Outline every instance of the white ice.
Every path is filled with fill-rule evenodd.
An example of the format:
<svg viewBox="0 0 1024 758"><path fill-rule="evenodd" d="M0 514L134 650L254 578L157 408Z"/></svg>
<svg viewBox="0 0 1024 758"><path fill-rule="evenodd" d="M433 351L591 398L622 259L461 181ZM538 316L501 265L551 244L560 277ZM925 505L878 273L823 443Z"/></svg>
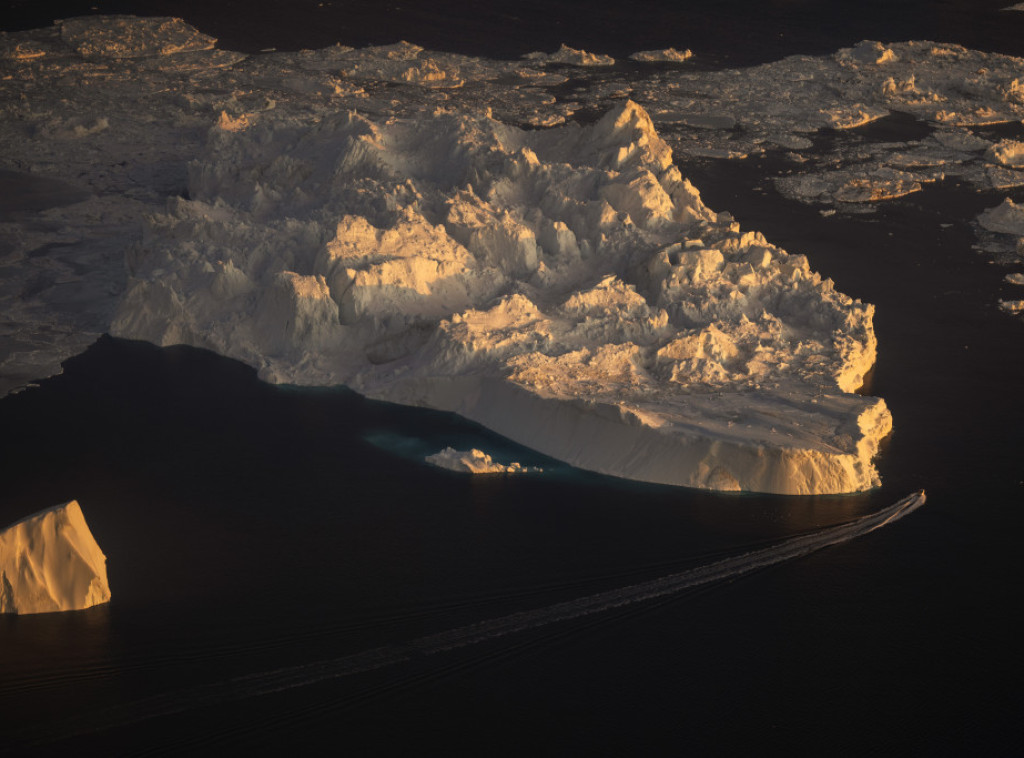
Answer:
<svg viewBox="0 0 1024 758"><path fill-rule="evenodd" d="M550 54L546 54L542 52L535 52L527 54L524 58L529 61L536 63L565 64L584 67L607 66L612 66L615 62L614 58L604 55L591 53L562 44L557 52Z"/></svg>
<svg viewBox="0 0 1024 758"><path fill-rule="evenodd" d="M442 450L425 458L426 462L438 467L458 472L465 472L473 474L500 474L523 473L542 470L524 466L516 461L506 465L494 461L490 455L476 448L466 451L457 450L449 446Z"/></svg>
<svg viewBox="0 0 1024 758"><path fill-rule="evenodd" d="M639 51L632 54L628 57L632 60L640 62L683 62L690 59L693 55L692 51L688 49L681 51L671 47L663 49Z"/></svg>
<svg viewBox="0 0 1024 758"><path fill-rule="evenodd" d="M107 579L106 559L85 521L80 505L75 500L33 514L0 531L0 614L30 614L84 609L109 601L111 595Z"/></svg>
<svg viewBox="0 0 1024 758"><path fill-rule="evenodd" d="M634 479L696 487L800 493L862 490L878 484L871 459L892 421L882 401L854 394L875 359L872 308L834 291L831 283L811 271L804 256L792 256L703 205L696 190L682 177L644 109L624 100L593 126L524 131L475 114L441 114L378 123L354 114L324 117L311 127L304 118L271 118L244 130L213 126L206 149L190 167L189 200L175 199L148 221L142 242L129 252L130 283L110 332L163 345L185 343L212 349L255 365L266 380L304 384L346 384L372 397L454 411L524 444L583 468Z"/></svg>

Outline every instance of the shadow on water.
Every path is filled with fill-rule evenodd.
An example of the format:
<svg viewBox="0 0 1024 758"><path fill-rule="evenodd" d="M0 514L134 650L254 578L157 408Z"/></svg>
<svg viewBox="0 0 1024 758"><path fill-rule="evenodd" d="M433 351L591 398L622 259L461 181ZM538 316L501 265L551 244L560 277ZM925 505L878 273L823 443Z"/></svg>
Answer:
<svg viewBox="0 0 1024 758"><path fill-rule="evenodd" d="M893 112L888 115L869 122L861 126L843 130L825 130L835 138L841 138L846 137L875 143L900 142L924 139L935 130L931 125L907 113Z"/></svg>
<svg viewBox="0 0 1024 758"><path fill-rule="evenodd" d="M36 176L15 171L0 170L0 221L7 221L21 214L38 212L46 209L74 204L89 198L91 193L66 182L46 177Z"/></svg>

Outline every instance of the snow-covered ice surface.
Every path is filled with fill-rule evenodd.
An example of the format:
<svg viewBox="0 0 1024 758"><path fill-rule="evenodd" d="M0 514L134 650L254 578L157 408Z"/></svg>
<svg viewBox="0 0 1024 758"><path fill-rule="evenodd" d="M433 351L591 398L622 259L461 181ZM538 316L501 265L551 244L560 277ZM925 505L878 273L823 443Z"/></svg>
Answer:
<svg viewBox="0 0 1024 758"><path fill-rule="evenodd" d="M31 614L85 609L109 601L111 595L107 579L106 559L85 521L80 505L75 500L33 514L0 531L0 614Z"/></svg>
<svg viewBox="0 0 1024 758"><path fill-rule="evenodd" d="M490 455L481 450L474 448L468 451L455 449L449 446L443 450L426 457L425 461L437 467L459 472L467 472L473 474L493 474L526 473L532 471L541 471L542 469L526 467L518 462L513 462L507 465L494 461Z"/></svg>
<svg viewBox="0 0 1024 758"><path fill-rule="evenodd" d="M690 69L677 51L647 51L628 64L572 48L503 62L428 51L410 43L247 56L217 49L212 39L177 20L94 17L0 37L0 135L6 177L18 187L33 179L59 182L42 209L0 208L0 266L3 270L0 376L5 391L48 374L105 330L162 344L189 343L247 361L269 381L350 386L373 397L456 411L522 443L584 468L649 481L719 489L801 493L863 490L879 483L872 459L892 423L883 401L855 394L876 354L870 307L835 291L809 264L707 207L673 162L779 151L793 156L793 174L776 182L780 193L845 209L904 194L951 175L985 188L1024 185L1017 146L976 136L968 127L1024 118L1021 60L945 44L865 42L827 57L798 56L746 70L703 72ZM856 130L897 111L928 125L923 138L815 153L813 137L828 130Z"/></svg>

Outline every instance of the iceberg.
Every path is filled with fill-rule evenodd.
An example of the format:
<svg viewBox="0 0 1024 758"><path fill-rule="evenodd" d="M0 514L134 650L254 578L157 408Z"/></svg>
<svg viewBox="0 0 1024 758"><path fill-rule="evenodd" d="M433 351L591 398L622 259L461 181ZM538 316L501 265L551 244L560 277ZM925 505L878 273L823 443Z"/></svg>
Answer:
<svg viewBox="0 0 1024 758"><path fill-rule="evenodd" d="M593 125L523 131L484 114L450 113L378 122L352 112L308 121L267 118L247 128L214 124L205 152L190 166L189 192L150 218L142 240L128 255L130 282L110 330L115 336L203 347L248 362L269 382L345 384L372 398L457 412L527 446L582 468L637 480L704 488L801 494L865 490L880 483L871 461L892 422L883 400L855 394L876 356L871 307L835 291L832 282L811 271L805 256L787 254L755 232L744 232L728 213L713 213L681 174L644 108L626 99Z"/></svg>
<svg viewBox="0 0 1024 758"><path fill-rule="evenodd" d="M435 466L457 472L467 472L473 474L522 473L542 470L534 468L525 467L516 461L506 465L494 461L490 455L478 449L472 449L468 451L460 451L450 446L439 452L426 457L425 461Z"/></svg>
<svg viewBox="0 0 1024 758"><path fill-rule="evenodd" d="M1005 198L1002 204L993 208L985 209L977 218L978 224L987 231L1002 234L1018 236L1024 236L1024 206L1017 206L1011 198Z"/></svg>
<svg viewBox="0 0 1024 758"><path fill-rule="evenodd" d="M124 15L110 15L97 18L86 16L59 21L62 41L86 59L107 59L124 60L212 50L217 40L201 33L180 19L171 17L158 17L142 18Z"/></svg>
<svg viewBox="0 0 1024 758"><path fill-rule="evenodd" d="M615 59L609 56L591 53L562 44L556 53L547 54L539 51L527 54L524 58L537 63L570 65L583 67L604 66L611 66L615 64Z"/></svg>
<svg viewBox="0 0 1024 758"><path fill-rule="evenodd" d="M693 57L692 50L686 49L681 51L671 47L664 49L637 51L629 56L629 59L640 62L683 62L688 60Z"/></svg>
<svg viewBox="0 0 1024 758"><path fill-rule="evenodd" d="M73 500L36 513L11 525L0 533L0 614L31 614L85 609L109 601L111 596L106 573L106 559L88 527L78 502Z"/></svg>

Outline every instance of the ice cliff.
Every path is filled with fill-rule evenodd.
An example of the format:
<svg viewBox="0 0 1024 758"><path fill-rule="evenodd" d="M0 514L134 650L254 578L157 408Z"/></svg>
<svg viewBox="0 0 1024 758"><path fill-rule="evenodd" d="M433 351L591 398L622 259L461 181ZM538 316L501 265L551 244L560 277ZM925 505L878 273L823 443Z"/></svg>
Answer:
<svg viewBox="0 0 1024 758"><path fill-rule="evenodd" d="M876 357L871 307L835 291L832 282L811 271L805 256L787 254L755 232L743 232L729 214L711 212L679 170L645 110L627 99L591 125L525 131L482 114L436 110L433 115L375 120L350 112L318 118L267 114L254 124L224 115L210 131L206 149L189 167L188 199L176 197L150 219L128 258L130 280L111 332L164 345L188 343L249 362L269 381L303 384L346 384L371 397L454 411L523 444L586 469L639 480L694 487L800 494L858 491L879 484L872 460L892 421L883 401L855 394Z"/></svg>
<svg viewBox="0 0 1024 758"><path fill-rule="evenodd" d="M84 609L109 601L111 595L107 580L106 559L88 527L77 500L43 510L0 531L0 613L27 614Z"/></svg>

